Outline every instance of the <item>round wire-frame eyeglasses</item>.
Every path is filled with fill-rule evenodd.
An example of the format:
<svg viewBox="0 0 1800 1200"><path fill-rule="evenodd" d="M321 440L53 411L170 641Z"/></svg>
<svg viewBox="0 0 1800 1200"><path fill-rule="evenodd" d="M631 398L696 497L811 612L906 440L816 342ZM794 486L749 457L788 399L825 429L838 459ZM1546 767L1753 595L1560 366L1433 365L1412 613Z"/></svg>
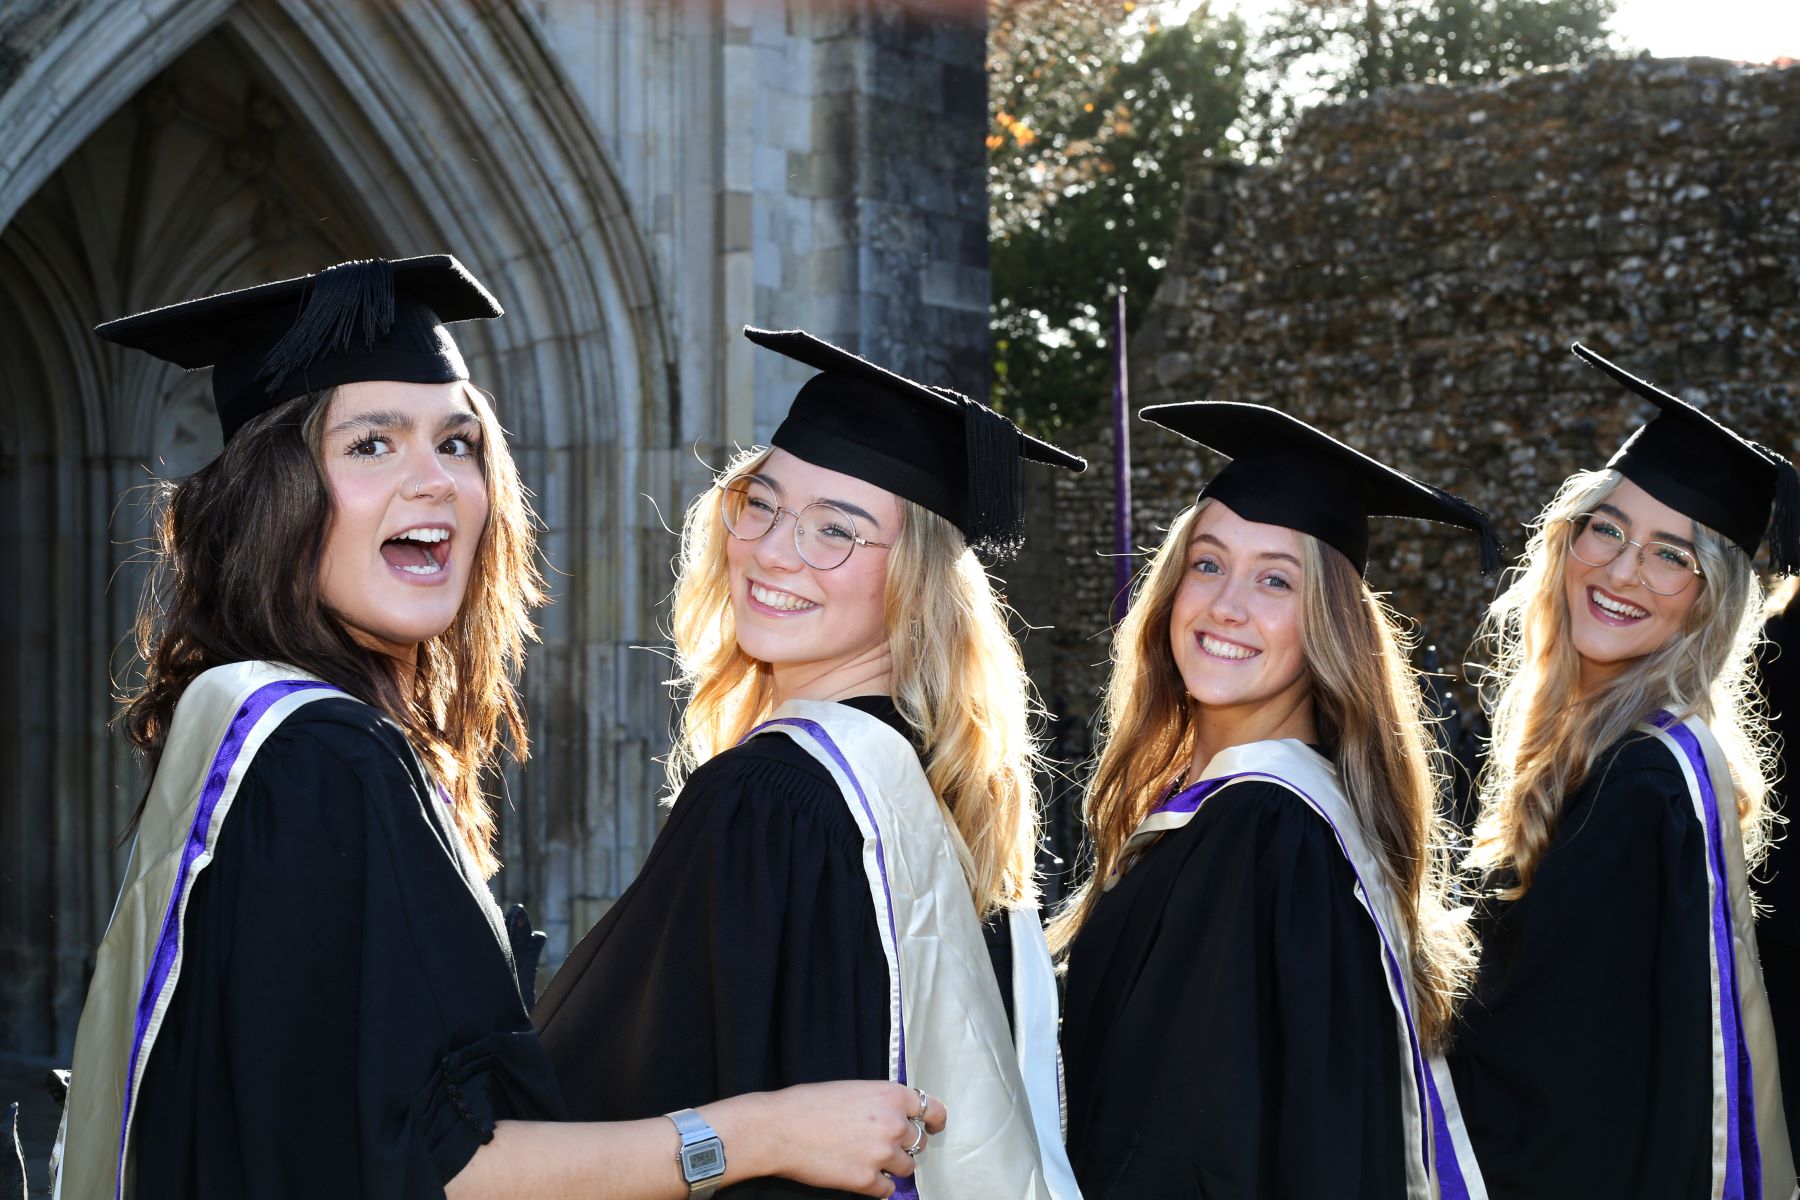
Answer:
<svg viewBox="0 0 1800 1200"><path fill-rule="evenodd" d="M796 511L776 504L772 494L757 485L738 479L720 485L720 515L729 535L740 541L759 541L777 527L785 515L793 517L793 537L797 553L808 566L825 571L841 566L858 546L888 549L893 544L872 541L859 535L853 516L841 508L826 502L814 502Z"/></svg>

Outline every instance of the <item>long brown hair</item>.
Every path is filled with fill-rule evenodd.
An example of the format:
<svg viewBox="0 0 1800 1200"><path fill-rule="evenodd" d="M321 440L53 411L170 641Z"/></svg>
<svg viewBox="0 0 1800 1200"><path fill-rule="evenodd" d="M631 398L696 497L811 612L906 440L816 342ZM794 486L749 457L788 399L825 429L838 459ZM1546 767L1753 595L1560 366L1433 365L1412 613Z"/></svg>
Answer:
<svg viewBox="0 0 1800 1200"><path fill-rule="evenodd" d="M154 774L178 700L194 678L212 667L251 659L281 662L329 682L377 708L400 726L452 797L457 827L477 864L489 875L499 866L491 847L494 823L480 777L503 745L522 761L528 752L524 713L516 685L526 642L535 636L529 612L543 601L533 516L489 398L471 385L464 391L482 429L480 457L490 504L461 608L449 628L422 645L409 691L389 656L360 646L322 600L318 572L334 509L321 458L324 418L332 391L316 392L289 401L240 428L215 460L186 478L153 485L155 556L134 627L142 681L122 697L116 722ZM135 828L144 808L141 801L125 831Z"/></svg>
<svg viewBox="0 0 1800 1200"><path fill-rule="evenodd" d="M924 771L958 841L957 850L979 915L1035 902L1035 850L1039 823L1033 775L1040 753L1030 730L1031 694L1019 650L988 576L951 522L901 498L901 526L890 553L884 605L892 664L891 689L897 708L922 738ZM717 489L712 487L690 504L684 522L673 608L673 634L680 691L687 699L667 768L672 796L696 767L734 744L774 709L770 670L738 648L726 568L727 535L719 514ZM759 466L769 451L753 450L738 455L719 475L721 481Z"/></svg>
<svg viewBox="0 0 1800 1200"><path fill-rule="evenodd" d="M1692 537L1703 575L1683 629L1668 644L1634 662L1594 696L1578 696L1579 658L1572 641L1563 578L1575 518L1593 510L1625 480L1617 470L1577 472L1566 480L1537 522L1521 563L1484 618L1476 639L1491 664L1482 682L1482 698L1492 717L1492 745L1480 781L1482 808L1468 865L1483 881L1512 899L1524 894L1556 833L1566 797L1581 787L1602 757L1659 708L1706 721L1726 756L1734 784L1747 864L1754 867L1767 852L1775 817L1764 797L1773 768L1773 741L1753 675L1753 655L1761 630L1763 592L1748 555L1708 527L1692 521Z"/></svg>
<svg viewBox="0 0 1800 1200"><path fill-rule="evenodd" d="M1405 656L1410 643L1396 614L1370 590L1345 556L1302 533L1302 648L1309 676L1316 729L1338 771L1343 790L1381 862L1399 906L1422 1040L1429 1048L1443 1045L1474 961L1465 914L1448 905L1450 825L1439 804L1448 791L1423 696ZM1093 872L1050 924L1052 948L1064 953L1091 913L1133 830L1189 765L1194 751L1194 709L1174 660L1169 631L1176 596L1189 564L1190 543L1197 517L1213 501L1203 500L1179 516L1140 580L1130 609L1116 636L1098 759L1087 794L1085 816L1095 855Z"/></svg>

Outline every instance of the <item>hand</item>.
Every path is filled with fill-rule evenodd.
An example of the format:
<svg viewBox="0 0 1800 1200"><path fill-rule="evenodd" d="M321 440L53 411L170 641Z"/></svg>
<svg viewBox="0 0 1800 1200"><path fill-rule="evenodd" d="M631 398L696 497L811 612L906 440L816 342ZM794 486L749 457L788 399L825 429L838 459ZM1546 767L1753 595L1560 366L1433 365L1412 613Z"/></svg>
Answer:
<svg viewBox="0 0 1800 1200"><path fill-rule="evenodd" d="M910 1087L886 1082L845 1081L797 1086L764 1095L757 1139L769 1154L767 1173L814 1186L849 1191L868 1196L887 1197L894 1192L893 1176L911 1176L915 1159L905 1151L917 1142L917 1153L923 1153L930 1136L942 1131L948 1118L943 1102L928 1096L922 1116L926 1136L922 1138L913 1119L921 1116L919 1093ZM731 1140L726 1138L728 1156L732 1153Z"/></svg>

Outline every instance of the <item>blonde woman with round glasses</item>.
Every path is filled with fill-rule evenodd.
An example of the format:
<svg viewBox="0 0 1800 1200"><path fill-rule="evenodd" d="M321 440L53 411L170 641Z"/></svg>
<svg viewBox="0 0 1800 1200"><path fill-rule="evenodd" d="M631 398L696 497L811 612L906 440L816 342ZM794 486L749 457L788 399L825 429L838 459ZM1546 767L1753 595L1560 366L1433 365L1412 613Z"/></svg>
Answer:
<svg viewBox="0 0 1800 1200"><path fill-rule="evenodd" d="M1774 514L1771 561L1786 572L1800 560L1795 508L1800 486L1791 464L1579 345L1576 354L1658 408L1603 469L1570 476L1543 514L1511 584L1495 603L1483 628L1496 652L1488 693L1494 734L1471 861L1482 893L1480 974L1453 1044L1452 1071L1470 1137L1491 1197L1789 1197L1796 1183L1782 1117L1772 1028L1756 953L1746 869L1765 854L1770 832L1767 726L1748 678L1763 599L1752 561Z"/></svg>
<svg viewBox="0 0 1800 1200"><path fill-rule="evenodd" d="M801 332L745 331L755 343L816 368L766 449L740 454L686 515L672 618L676 660L687 702L668 764L674 805L638 879L574 951L533 1014L575 1116L659 1113L672 1104L816 1079L887 1079L928 1088L948 1105L951 1123L917 1158L916 1193L928 1200L1075 1197L1060 1130L1054 978L1035 907L1036 763L1020 654L975 548L1007 550L1020 536L1018 474L1023 459L1080 470L1081 460L1025 435L988 407L896 375ZM733 1195L796 1195L773 1180Z"/></svg>

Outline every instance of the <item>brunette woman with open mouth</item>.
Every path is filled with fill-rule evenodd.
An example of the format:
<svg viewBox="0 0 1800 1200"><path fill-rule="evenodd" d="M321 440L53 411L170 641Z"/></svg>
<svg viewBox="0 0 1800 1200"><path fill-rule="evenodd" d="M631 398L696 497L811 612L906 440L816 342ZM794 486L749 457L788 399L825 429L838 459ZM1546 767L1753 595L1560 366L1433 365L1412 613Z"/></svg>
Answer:
<svg viewBox="0 0 1800 1200"><path fill-rule="evenodd" d="M728 1181L771 1173L882 1196L913 1162L902 1150L942 1126L942 1105L897 1084L849 1082L721 1101L698 1111L620 1125L568 1124L555 1077L529 1024L487 878L496 867L482 779L505 737L521 756L526 736L515 682L539 589L531 520L490 401L470 383L447 324L500 316L499 304L453 257L347 263L318 274L194 300L102 325L100 336L192 369L208 365L226 445L215 461L165 489L155 570L138 626L144 674L120 721L154 775L134 818L135 845L79 1024L55 1182L59 1197L683 1197L695 1176Z"/></svg>
<svg viewBox="0 0 1800 1200"><path fill-rule="evenodd" d="M1483 960L1450 1059L1474 1148L1493 1198L1790 1197L1796 1181L1782 1118L1776 1050L1761 976L1746 871L1766 852L1772 819L1765 800L1770 758L1766 724L1749 676L1763 609L1753 558L1768 531L1774 568L1790 572L1800 563L1800 480L1787 460L1742 438L1699 410L1577 345L1574 353L1657 410L1601 470L1573 474L1540 516L1522 565L1487 617L1494 669L1486 690L1494 728L1472 858Z"/></svg>
<svg viewBox="0 0 1800 1200"><path fill-rule="evenodd" d="M1175 521L1144 575L1115 641L1101 746L1085 809L1094 851L1094 872L1052 928L1051 942L1068 953L1064 1046L1068 1069L1070 1156L1087 1200L1355 1197L1388 1200L1480 1195L1465 1153L1455 1142L1456 1105L1438 1060L1470 957L1466 930L1446 903L1448 825L1421 693L1395 616L1364 581L1371 517L1407 517L1455 525L1480 535L1484 569L1497 565L1497 543L1485 516L1464 501L1408 477L1280 411L1252 404L1197 402L1150 407L1141 415L1231 459Z"/></svg>

